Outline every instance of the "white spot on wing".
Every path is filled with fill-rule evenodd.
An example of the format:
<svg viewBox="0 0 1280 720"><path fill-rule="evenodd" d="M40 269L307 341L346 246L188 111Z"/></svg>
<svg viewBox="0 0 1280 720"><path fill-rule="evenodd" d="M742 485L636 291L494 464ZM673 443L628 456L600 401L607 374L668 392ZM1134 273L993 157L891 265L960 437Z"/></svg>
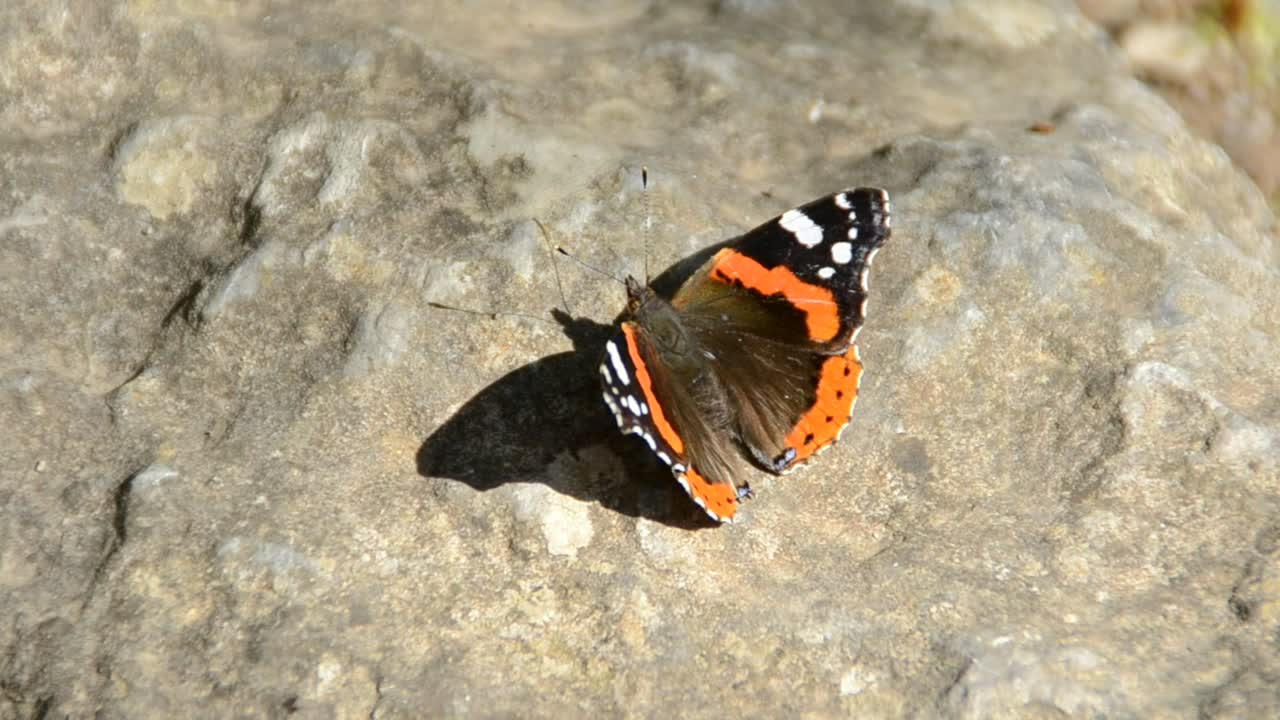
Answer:
<svg viewBox="0 0 1280 720"><path fill-rule="evenodd" d="M838 242L831 246L831 256L833 261L838 264L847 264L852 258L852 245L847 242Z"/></svg>
<svg viewBox="0 0 1280 720"><path fill-rule="evenodd" d="M850 210L852 206L849 201L846 193L843 192L836 195L834 199L836 206L843 210Z"/></svg>
<svg viewBox="0 0 1280 720"><path fill-rule="evenodd" d="M615 420L619 427L624 426L624 418L621 413L621 409L611 395L607 392L602 394L602 396L613 413Z"/></svg>
<svg viewBox="0 0 1280 720"><path fill-rule="evenodd" d="M671 465L671 460L670 456L666 453L662 451L658 451L657 454L658 457L664 464Z"/></svg>
<svg viewBox="0 0 1280 720"><path fill-rule="evenodd" d="M859 234L857 226L852 226L854 227L850 227L847 233L848 240L857 240Z"/></svg>
<svg viewBox="0 0 1280 720"><path fill-rule="evenodd" d="M818 226L806 215L800 211L794 209L786 212L779 219L779 224L794 235L797 241L806 247L812 248L821 243L823 238L822 229Z"/></svg>
<svg viewBox="0 0 1280 720"><path fill-rule="evenodd" d="M613 379L611 374L607 366L603 363L600 364L599 370L607 385L613 385Z"/></svg>
<svg viewBox="0 0 1280 720"><path fill-rule="evenodd" d="M822 279L829 279L835 275L835 269L828 266L820 268L817 272L817 276Z"/></svg>
<svg viewBox="0 0 1280 720"><path fill-rule="evenodd" d="M611 362L621 384L624 385L630 385L630 380L629 375L619 353L616 343L611 340L606 343L607 352L610 357Z"/></svg>

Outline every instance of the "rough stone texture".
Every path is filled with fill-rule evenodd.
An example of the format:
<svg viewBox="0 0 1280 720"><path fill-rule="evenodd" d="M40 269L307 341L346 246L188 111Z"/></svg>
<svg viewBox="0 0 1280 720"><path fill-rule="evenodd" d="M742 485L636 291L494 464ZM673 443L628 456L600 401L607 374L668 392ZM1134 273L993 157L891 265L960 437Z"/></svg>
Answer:
<svg viewBox="0 0 1280 720"><path fill-rule="evenodd" d="M845 2L571 3L374 4L147 2L58 5L24 0L0 8L0 427L0 714L3 718L561 716L1275 717L1280 711L1280 260L1273 217L1254 186L1125 71L1103 35L1064 2L899 0L848 10ZM615 433L593 371L623 290L570 262L561 262L567 316L535 217L584 262L616 274L662 269L795 204L850 184L883 184L894 196L896 236L878 258L862 349L868 372L852 430L816 464L784 479L752 477L758 493L741 525L710 529L642 446ZM637 174L642 163L652 170L648 234ZM495 318L427 304L522 313Z"/></svg>

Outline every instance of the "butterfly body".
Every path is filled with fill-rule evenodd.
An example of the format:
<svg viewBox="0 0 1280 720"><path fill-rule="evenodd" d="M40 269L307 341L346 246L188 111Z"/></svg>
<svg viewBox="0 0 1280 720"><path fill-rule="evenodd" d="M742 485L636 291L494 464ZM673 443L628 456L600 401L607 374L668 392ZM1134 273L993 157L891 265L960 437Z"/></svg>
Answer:
<svg viewBox="0 0 1280 720"><path fill-rule="evenodd" d="M605 400L623 433L639 435L701 508L717 521L733 520L740 501L751 495L743 473L740 448L764 470L783 475L835 442L848 422L862 369L854 340L865 313L867 270L875 253L889 235L889 202L884 190L865 188L837 193L788 212L752 230L716 254L682 285L670 302L633 278L627 278L628 310L600 365Z"/></svg>

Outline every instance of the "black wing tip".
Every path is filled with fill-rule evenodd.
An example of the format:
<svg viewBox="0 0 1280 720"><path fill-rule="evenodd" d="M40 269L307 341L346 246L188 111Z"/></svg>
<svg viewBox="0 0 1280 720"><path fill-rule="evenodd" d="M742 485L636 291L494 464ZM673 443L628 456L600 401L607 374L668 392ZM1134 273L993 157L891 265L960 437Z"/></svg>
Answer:
<svg viewBox="0 0 1280 720"><path fill-rule="evenodd" d="M888 191L877 187L857 187L833 195L832 199L838 206L849 205L856 218L853 222L861 229L867 231L867 236L862 238L863 242L877 247L885 242L891 234L892 207Z"/></svg>

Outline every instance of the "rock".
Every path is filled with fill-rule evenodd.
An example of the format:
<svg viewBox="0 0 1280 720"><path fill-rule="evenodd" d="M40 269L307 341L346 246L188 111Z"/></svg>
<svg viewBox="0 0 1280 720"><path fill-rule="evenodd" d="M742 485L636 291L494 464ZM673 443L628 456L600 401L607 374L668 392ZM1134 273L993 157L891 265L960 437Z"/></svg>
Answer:
<svg viewBox="0 0 1280 720"><path fill-rule="evenodd" d="M1141 0L1076 0L1083 13L1092 20L1108 27L1123 26L1139 16L1142 6Z"/></svg>
<svg viewBox="0 0 1280 720"><path fill-rule="evenodd" d="M1280 549L1280 264L1275 217L1255 185L1138 81L1100 33L1065 2L716 3L704 6L472 4L458 13L396 6L131 5L120 12L61 15L19 0L0 23L3 147L0 157L0 466L0 717L798 716L1271 717L1277 709ZM717 244L797 204L849 185L883 185L893 196L895 235L877 258L860 348L866 371L852 425L838 446L785 479L754 472L742 524L712 528L641 443L615 432L594 371L626 294L608 275L651 275L668 291ZM547 253L538 223L579 262Z"/></svg>
<svg viewBox="0 0 1280 720"><path fill-rule="evenodd" d="M592 520L586 505L556 493L543 485L527 485L513 492L513 509L517 519L536 528L545 543L545 551L552 555L573 558L590 543L593 536Z"/></svg>
<svg viewBox="0 0 1280 720"><path fill-rule="evenodd" d="M1202 70L1210 55L1210 44L1192 27L1172 22L1141 22L1133 25L1126 30L1120 42L1126 54L1137 70L1156 80L1173 83L1189 84L1195 75Z"/></svg>
<svg viewBox="0 0 1280 720"><path fill-rule="evenodd" d="M210 120L187 117L151 119L132 129L120 143L115 153L117 189L126 202L143 206L157 220L167 220L171 215L189 213L197 199L210 186L216 184L217 162L200 145L202 140L210 139L215 128Z"/></svg>
<svg viewBox="0 0 1280 720"><path fill-rule="evenodd" d="M362 315L355 328L353 346L349 350L346 373L350 377L361 377L375 371L387 370L398 365L408 350L413 328L410 324L412 317L400 303L393 301L384 306L370 309Z"/></svg>

